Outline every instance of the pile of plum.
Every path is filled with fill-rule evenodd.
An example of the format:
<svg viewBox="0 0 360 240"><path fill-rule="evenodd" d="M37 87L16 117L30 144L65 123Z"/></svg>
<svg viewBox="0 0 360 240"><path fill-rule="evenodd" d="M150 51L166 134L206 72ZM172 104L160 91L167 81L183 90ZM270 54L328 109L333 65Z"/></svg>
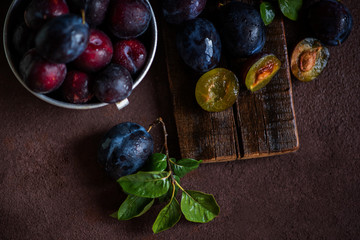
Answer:
<svg viewBox="0 0 360 240"><path fill-rule="evenodd" d="M219 7L214 7L210 4L216 4L220 1L194 0L163 0L162 8L164 17L168 23L176 25L179 27L176 43L179 54L185 63L196 72L203 74L197 83L195 94L197 102L204 110L212 112L222 111L232 106L236 100L239 86L237 76L227 69L216 68L220 63L222 52L226 55L228 59L241 59L242 65L236 67L243 69L238 76L248 90L254 92L266 86L279 70L281 66L281 62L273 53L262 53L266 40L265 26L258 10L253 6L236 0L230 1ZM329 56L327 48L320 42L331 45L337 45L346 40L350 33L352 26L352 18L349 11L342 3L335 0L322 0L308 8L307 19L308 25L312 31L321 41L312 38L306 39L299 44L294 52L292 60L292 71L295 77L302 81L309 81L317 77L325 66Z"/></svg>
<svg viewBox="0 0 360 240"><path fill-rule="evenodd" d="M256 91L266 85L279 69L281 64L274 54L259 54L265 45L266 39L265 26L258 10L251 5L237 1L232 1L218 8L207 7L205 11L204 10L207 4L207 0L163 0L162 10L167 23L179 25L179 29L176 40L176 43L179 54L185 63L196 72L203 74L197 83L195 94L197 102L205 111L216 112L222 111L232 106L236 100L239 92L239 81L236 75L232 72L223 68L216 68L219 64L223 53L232 58L250 59L244 66L247 66L243 80L250 91ZM213 4L209 1L208 5Z"/></svg>
<svg viewBox="0 0 360 240"><path fill-rule="evenodd" d="M133 79L143 67L147 58L147 49L138 37L142 36L147 30L151 20L151 10L147 1L143 0L32 0L25 9L24 19L17 27L14 32L12 42L18 56L22 56L19 68L20 73L27 86L34 92L47 94L56 91L65 100L72 103L85 103L89 101L95 96L99 102L112 103L118 102L126 98L132 93Z"/></svg>

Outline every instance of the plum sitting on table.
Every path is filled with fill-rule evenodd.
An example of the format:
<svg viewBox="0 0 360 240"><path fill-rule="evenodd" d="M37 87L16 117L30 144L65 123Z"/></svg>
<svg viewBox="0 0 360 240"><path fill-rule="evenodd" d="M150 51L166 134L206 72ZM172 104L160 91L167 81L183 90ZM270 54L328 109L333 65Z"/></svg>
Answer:
<svg viewBox="0 0 360 240"><path fill-rule="evenodd" d="M307 16L307 22L315 36L317 38L327 45L333 45L331 46L339 45L345 41L348 37L352 29L353 21L352 16L348 8L344 4L339 1L331 0L322 0L310 6Z"/></svg>
<svg viewBox="0 0 360 240"><path fill-rule="evenodd" d="M102 140L98 152L98 160L110 177L115 180L121 177L134 173L143 167L149 157L153 152L154 145L152 136L143 127L138 124L129 122L125 122L115 126L109 130Z"/></svg>

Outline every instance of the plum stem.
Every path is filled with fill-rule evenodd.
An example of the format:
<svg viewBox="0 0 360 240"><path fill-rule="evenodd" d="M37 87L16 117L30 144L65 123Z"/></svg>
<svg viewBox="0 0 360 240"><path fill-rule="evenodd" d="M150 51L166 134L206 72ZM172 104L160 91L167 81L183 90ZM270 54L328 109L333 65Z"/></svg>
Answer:
<svg viewBox="0 0 360 240"><path fill-rule="evenodd" d="M168 167L170 172L171 172L171 177L172 181L176 181L174 177L173 178L173 173L172 168L170 162L171 161L169 156L168 143L167 145L168 135L165 122L163 120L161 117L159 117L150 125L147 131L148 132L150 132L154 126L158 125L156 124L161 124L163 129L164 137L164 141L163 148L165 149L165 153Z"/></svg>
<svg viewBox="0 0 360 240"><path fill-rule="evenodd" d="M219 9L224 6L231 2L233 0L220 0L222 1L218 1L217 8Z"/></svg>
<svg viewBox="0 0 360 240"><path fill-rule="evenodd" d="M86 20L85 22L85 10L83 9L81 9L82 23L83 24L85 24Z"/></svg>

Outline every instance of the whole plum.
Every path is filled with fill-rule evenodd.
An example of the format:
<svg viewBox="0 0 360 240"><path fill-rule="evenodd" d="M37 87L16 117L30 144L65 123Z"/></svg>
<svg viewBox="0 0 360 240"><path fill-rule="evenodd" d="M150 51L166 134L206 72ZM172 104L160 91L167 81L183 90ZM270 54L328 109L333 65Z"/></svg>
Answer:
<svg viewBox="0 0 360 240"><path fill-rule="evenodd" d="M133 80L129 71L124 67L120 65L115 63L111 63L95 77L94 89L95 95L99 101L109 103L115 103L123 100L131 95L133 84Z"/></svg>
<svg viewBox="0 0 360 240"><path fill-rule="evenodd" d="M265 44L266 39L265 30L265 26L259 12L255 8L248 4L236 1L233 1L220 8L219 20L220 28L221 29L220 34L222 38L223 44L229 54L236 57L247 57L252 55L261 51Z"/></svg>
<svg viewBox="0 0 360 240"><path fill-rule="evenodd" d="M91 27L95 27L101 24L104 20L106 15L110 0L90 0L89 3L88 7L87 7L85 15L86 17L86 21Z"/></svg>
<svg viewBox="0 0 360 240"><path fill-rule="evenodd" d="M147 56L147 52L145 47L139 40L135 39L131 39L127 40L123 40L119 42L117 42L114 46L114 51L113 62L123 66L124 67L133 75L139 72L145 64L145 63Z"/></svg>
<svg viewBox="0 0 360 240"><path fill-rule="evenodd" d="M178 51L181 57L187 65L196 71L201 73L206 72L216 67L219 63L221 55L221 42L220 37L214 26L210 21L200 18L196 18L198 19L191 20L185 23L184 28L178 33L176 41Z"/></svg>
<svg viewBox="0 0 360 240"><path fill-rule="evenodd" d="M87 72L96 72L100 70L110 63L113 55L113 46L111 41L109 37L103 32L99 30L95 29L91 29L90 32L89 41L87 46L83 53L73 62L76 67L81 70Z"/></svg>
<svg viewBox="0 0 360 240"><path fill-rule="evenodd" d="M107 15L108 17L108 22L110 31L117 37L122 39L126 39L135 38L143 34L147 29L150 23L151 19L151 12L150 8L147 3L143 0L120 0L122 1L112 0L110 4L109 10Z"/></svg>
<svg viewBox="0 0 360 240"><path fill-rule="evenodd" d="M78 16L71 14L66 14L53 19L44 25L39 32L36 37L35 41L37 50L42 56L50 61L57 63L67 63L74 60L82 54L87 46L89 39L89 28L87 24L82 22L82 19Z"/></svg>
<svg viewBox="0 0 360 240"><path fill-rule="evenodd" d="M16 27L14 32L12 42L17 53L21 55L22 56L29 50L35 46L35 34L32 30L28 28L24 21L23 23L22 23Z"/></svg>
<svg viewBox="0 0 360 240"><path fill-rule="evenodd" d="M85 103L89 101L93 96L92 83L91 79L88 74L85 73L80 71L73 70L68 72L66 77L61 87L61 93L65 100L71 103Z"/></svg>
<svg viewBox="0 0 360 240"><path fill-rule="evenodd" d="M32 29L40 29L45 23L51 19L52 19L61 15L67 14L69 13L69 9L67 4L65 0L32 0L25 11L24 16L25 21L28 27Z"/></svg>
<svg viewBox="0 0 360 240"><path fill-rule="evenodd" d="M35 49L31 49L25 54L20 63L19 69L22 76L27 86L33 91L39 93L49 93L55 90L60 87L66 77L67 69L65 64L60 64L52 63L46 60L37 53Z"/></svg>
<svg viewBox="0 0 360 240"><path fill-rule="evenodd" d="M191 20L196 18L204 9L206 5L207 0L163 0L162 3L162 8L164 16L166 21L173 24L179 24L188 20Z"/></svg>
<svg viewBox="0 0 360 240"><path fill-rule="evenodd" d="M307 18L307 22L315 36L324 43L332 46L339 45L347 39L352 29L353 21L352 16L348 8L344 4L339 1L331 0L322 0L310 6L308 11Z"/></svg>
<svg viewBox="0 0 360 240"><path fill-rule="evenodd" d="M95 27L101 24L104 20L106 15L110 0L67 0L68 4L72 12L79 13L83 10L85 10L85 17L86 21L91 27Z"/></svg>
<svg viewBox="0 0 360 240"><path fill-rule="evenodd" d="M145 128L138 124L130 122L126 122L115 126L109 130L102 140L98 152L98 160L110 177L115 180L121 177L134 173L143 167L149 157L153 152L154 145L152 136L145 130Z"/></svg>

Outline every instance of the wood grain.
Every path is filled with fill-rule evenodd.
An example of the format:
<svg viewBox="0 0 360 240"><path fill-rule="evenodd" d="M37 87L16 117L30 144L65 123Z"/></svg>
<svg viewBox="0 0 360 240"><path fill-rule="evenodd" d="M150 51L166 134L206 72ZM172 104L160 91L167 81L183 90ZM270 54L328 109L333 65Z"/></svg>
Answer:
<svg viewBox="0 0 360 240"><path fill-rule="evenodd" d="M164 29L163 33L165 45L169 81L173 99L174 113L176 123L181 154L184 157L190 157L207 161L226 161L233 160L238 158L238 138L235 123L235 117L232 109L217 113L209 113L204 111L197 105L195 97L195 89L196 81L200 76L190 70L182 61L176 50L175 37L176 39L176 29L164 23Z"/></svg>
<svg viewBox="0 0 360 240"><path fill-rule="evenodd" d="M239 97L234 107L219 113L207 113L197 105L194 94L196 82L200 76L195 73L185 65L176 50L176 28L164 22L162 31L166 54L169 83L173 99L173 109L178 133L179 145L182 157L201 159L205 162L218 162L269 156L296 151L299 146L295 115L292 97L292 90L283 20L278 17L267 28L267 40L263 51L275 54L282 61L282 66L278 73L267 86L256 93L251 93L241 86ZM229 66L236 74L237 69Z"/></svg>
<svg viewBox="0 0 360 240"><path fill-rule="evenodd" d="M297 150L299 146L295 114L293 105L291 79L289 69L289 63L285 36L283 22L280 18L276 18L273 23L267 26L267 40L263 52L273 52L283 64L278 73L266 87L254 93L245 90L240 93L236 107L237 111L236 118L240 133L241 141L241 158L251 158L284 153Z"/></svg>

